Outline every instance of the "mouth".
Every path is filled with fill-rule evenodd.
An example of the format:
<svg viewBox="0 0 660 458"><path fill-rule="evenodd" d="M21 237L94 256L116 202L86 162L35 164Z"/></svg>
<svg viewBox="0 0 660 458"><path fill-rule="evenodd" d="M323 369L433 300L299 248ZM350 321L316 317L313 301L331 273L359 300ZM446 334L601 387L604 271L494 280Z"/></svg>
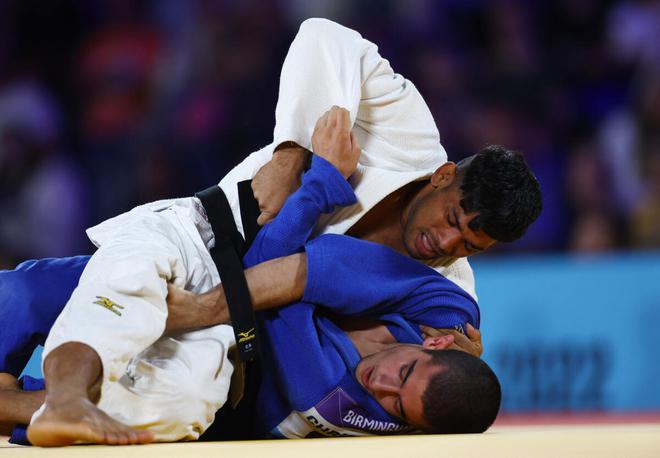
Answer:
<svg viewBox="0 0 660 458"><path fill-rule="evenodd" d="M422 232L416 239L415 243L417 250L423 258L434 258L439 257L445 255L439 252L434 246L432 240L426 233Z"/></svg>

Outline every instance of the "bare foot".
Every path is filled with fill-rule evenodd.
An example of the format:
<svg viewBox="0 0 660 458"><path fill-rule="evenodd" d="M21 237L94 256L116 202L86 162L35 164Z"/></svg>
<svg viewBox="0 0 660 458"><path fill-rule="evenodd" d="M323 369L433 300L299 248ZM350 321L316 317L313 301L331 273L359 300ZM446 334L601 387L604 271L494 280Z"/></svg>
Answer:
<svg viewBox="0 0 660 458"><path fill-rule="evenodd" d="M33 445L46 447L55 446L63 446L75 443L93 443L111 445L126 445L147 443L153 441L152 432L133 429L111 418L90 401L83 397L81 398L57 399L47 399L44 405L36 414L27 431L28 438Z"/></svg>

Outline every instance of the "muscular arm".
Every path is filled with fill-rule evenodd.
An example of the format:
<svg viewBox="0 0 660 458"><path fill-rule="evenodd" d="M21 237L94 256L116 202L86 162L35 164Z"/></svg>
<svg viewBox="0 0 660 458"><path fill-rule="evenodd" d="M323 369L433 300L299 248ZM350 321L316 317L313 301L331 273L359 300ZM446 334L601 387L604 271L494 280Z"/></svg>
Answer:
<svg viewBox="0 0 660 458"><path fill-rule="evenodd" d="M306 253L300 253L264 262L246 270L246 277L254 310L260 311L296 302L309 294L312 302L326 305L336 311L350 315L366 313L399 312L413 321L434 325L442 323L447 326L456 314L463 315L458 304L470 304L469 295L460 292L454 285L434 273L430 274L422 272L429 269L410 261L410 265L422 271L400 276L392 267L387 267L387 259L398 255L371 244L371 257L374 263L362 264L364 256L358 256L361 260L355 260L350 253L358 253L356 244L364 243L346 237L344 241L349 245L339 257L329 252L325 255L315 249L316 261L312 262ZM167 324L167 332L175 332L229 322L226 298L221 284L204 294L197 295L171 287L168 296L169 314ZM371 276L374 280L381 277L386 281L377 290L369 292L367 288L337 288L338 283L329 270L318 270L319 263L329 265L332 270L336 269L356 272L356 262L362 266L359 278ZM479 348L473 348L475 341L468 328L468 346L457 341L458 348L479 356L481 352L479 336L475 336ZM309 284L307 261L317 267L315 283ZM333 242L327 237L336 238L340 236L325 236L322 243ZM304 293L308 285L313 289L314 293ZM422 309L414 305L421 303L428 304ZM430 334L431 328L426 328L425 333Z"/></svg>
<svg viewBox="0 0 660 458"><path fill-rule="evenodd" d="M380 245L338 235L325 235L306 244L306 252L273 259L244 270L254 310L261 311L301 300L328 308L341 315L380 315L384 313L398 313L414 322L437 327L449 327L467 320L478 324L478 309L470 296L455 285L429 268ZM226 298L221 284L200 296L171 288L168 300L170 308L167 330L174 331L229 322Z"/></svg>
<svg viewBox="0 0 660 458"><path fill-rule="evenodd" d="M299 253L275 259L257 265L246 270L245 274L254 311L263 310L288 304L299 300L303 295L306 284L307 266L305 253ZM182 290L173 286L168 286L168 295L167 300L169 313L166 325L166 332L172 333L224 323L230 323L227 303L222 283L207 292L199 295Z"/></svg>

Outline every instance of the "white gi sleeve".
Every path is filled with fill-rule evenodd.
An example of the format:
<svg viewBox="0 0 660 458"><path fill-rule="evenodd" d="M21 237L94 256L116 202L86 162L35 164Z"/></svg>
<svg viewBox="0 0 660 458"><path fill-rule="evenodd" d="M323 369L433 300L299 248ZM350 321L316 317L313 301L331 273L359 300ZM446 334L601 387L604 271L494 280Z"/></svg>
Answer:
<svg viewBox="0 0 660 458"><path fill-rule="evenodd" d="M362 148L360 164L371 169L419 173L420 177L431 173L448 159L446 153L440 142L439 134L430 111L420 94L412 83L393 71L388 61L380 56L376 45L362 38L358 32L324 19L309 19L304 21L291 45L282 67L273 143L252 154L230 172L220 183L231 205L238 228L242 232L236 185L239 181L250 179L270 160L275 146L286 141L293 141L311 150L311 137L317 120L334 104L349 109L354 132Z"/></svg>
<svg viewBox="0 0 660 458"><path fill-rule="evenodd" d="M309 19L303 22L297 35L292 43L282 68L273 143L278 144L284 141L294 141L311 150L311 137L316 121L334 104L349 110L355 133L363 149L360 164L395 171L431 170L447 161L446 153L441 145L438 131L429 109L420 94L411 82L393 71L388 61L380 56L377 46L364 38L357 32L325 19Z"/></svg>

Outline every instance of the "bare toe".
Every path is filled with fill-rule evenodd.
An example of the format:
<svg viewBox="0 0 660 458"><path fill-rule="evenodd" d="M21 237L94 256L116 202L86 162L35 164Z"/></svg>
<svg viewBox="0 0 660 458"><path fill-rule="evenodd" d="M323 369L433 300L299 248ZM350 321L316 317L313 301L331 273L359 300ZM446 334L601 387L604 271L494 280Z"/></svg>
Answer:
<svg viewBox="0 0 660 458"><path fill-rule="evenodd" d="M33 420L27 431L28 438L32 444L45 447L54 446L63 446L79 442L115 445L122 445L151 442L154 438L150 432L135 430L113 419L103 412L95 405L85 398L77 398L64 400L48 400Z"/></svg>

